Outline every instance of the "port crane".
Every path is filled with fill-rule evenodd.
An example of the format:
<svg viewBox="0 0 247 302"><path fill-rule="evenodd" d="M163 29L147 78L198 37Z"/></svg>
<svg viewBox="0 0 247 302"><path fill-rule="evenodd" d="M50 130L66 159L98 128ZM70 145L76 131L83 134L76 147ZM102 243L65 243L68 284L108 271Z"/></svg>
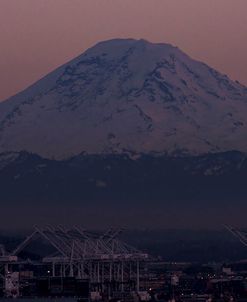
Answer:
<svg viewBox="0 0 247 302"><path fill-rule="evenodd" d="M239 240L243 245L247 246L247 231L238 229L232 226L228 225L224 225L225 228L233 235L237 238L239 239Z"/></svg>

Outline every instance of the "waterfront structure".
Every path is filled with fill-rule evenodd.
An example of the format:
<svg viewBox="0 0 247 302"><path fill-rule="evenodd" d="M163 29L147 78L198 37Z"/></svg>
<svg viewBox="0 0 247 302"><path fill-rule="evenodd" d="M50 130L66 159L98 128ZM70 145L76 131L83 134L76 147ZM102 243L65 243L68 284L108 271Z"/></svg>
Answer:
<svg viewBox="0 0 247 302"><path fill-rule="evenodd" d="M38 278L42 277L47 279L49 284L55 280L63 280L67 278L87 281L90 287L90 291L96 293L106 293L110 295L114 292L140 292L140 275L143 264L147 262L149 258L148 254L144 253L120 240L118 236L121 231L111 229L104 233L95 233L84 230L78 226L68 229L61 226L50 226L40 227L36 226L33 232L28 236L10 253L0 256L0 264L4 278L9 274L13 272L18 272L23 274L22 270L32 270L32 278ZM42 255L40 259L30 260L28 256L25 252L37 240L46 244ZM4 250L2 247L2 255Z"/></svg>

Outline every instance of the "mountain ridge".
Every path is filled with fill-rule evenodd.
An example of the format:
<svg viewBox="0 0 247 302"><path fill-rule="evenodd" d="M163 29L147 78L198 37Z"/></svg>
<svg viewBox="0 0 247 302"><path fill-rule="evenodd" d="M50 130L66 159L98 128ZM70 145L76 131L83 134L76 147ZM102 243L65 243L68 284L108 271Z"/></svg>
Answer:
<svg viewBox="0 0 247 302"><path fill-rule="evenodd" d="M216 154L187 157L174 157L166 156L154 157L143 153L139 158L132 159L127 155L120 154L110 155L81 155L65 160L56 160L46 159L34 154L30 154L26 152L16 152L0 154L0 179L1 185L0 200L15 202L22 201L26 203L34 201L38 204L40 202L82 202L85 206L94 202L98 203L103 202L109 203L122 202L127 205L130 201L134 208L139 202L143 203L152 201L158 203L162 201L162 209L174 201L184 200L189 204L204 202L210 203L215 201L219 204L231 201L245 202L247 191L245 180L247 176L247 155L239 152L228 152Z"/></svg>

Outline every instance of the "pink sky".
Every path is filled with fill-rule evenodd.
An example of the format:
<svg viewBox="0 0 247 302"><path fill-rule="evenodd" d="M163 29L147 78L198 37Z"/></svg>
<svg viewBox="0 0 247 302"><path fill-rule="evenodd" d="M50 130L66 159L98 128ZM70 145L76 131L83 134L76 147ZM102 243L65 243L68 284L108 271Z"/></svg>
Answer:
<svg viewBox="0 0 247 302"><path fill-rule="evenodd" d="M155 42L164 42L171 43L179 47L193 57L207 63L233 78L247 85L247 24L246 20L247 0L0 0L0 101L26 87L55 68L81 53L86 49L99 41L119 37L143 38Z"/></svg>

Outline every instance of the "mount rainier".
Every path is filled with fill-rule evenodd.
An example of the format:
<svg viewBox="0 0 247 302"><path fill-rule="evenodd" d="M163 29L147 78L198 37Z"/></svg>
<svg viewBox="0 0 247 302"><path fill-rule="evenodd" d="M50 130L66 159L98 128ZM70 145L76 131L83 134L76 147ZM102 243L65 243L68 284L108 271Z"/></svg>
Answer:
<svg viewBox="0 0 247 302"><path fill-rule="evenodd" d="M99 43L75 59L62 66L22 92L0 103L0 153L26 151L48 159L65 160L79 154L130 154L136 156L143 154L178 156L192 156L236 150L244 153L247 152L247 88L204 64L194 60L177 48L167 44L154 44L143 40L117 39Z"/></svg>
<svg viewBox="0 0 247 302"><path fill-rule="evenodd" d="M145 199L148 205L154 201L163 201L159 205L158 209L172 205L174 200L186 200L182 205L187 209L189 203L209 206L209 200L214 210L214 202L238 201L245 202L247 194L247 88L223 75L207 65L192 59L177 48L167 44L153 44L143 40L122 40L118 39L99 43L80 56L59 68L22 92L0 103L0 201L14 202L22 207L23 202L41 204L47 201L47 208L51 207L51 201L60 204L74 202L92 207L94 212L99 205L109 205L108 210L114 205L124 205L131 201L131 210L140 201L143 208ZM207 202L198 203L201 199ZM98 202L96 207L92 201Z"/></svg>

